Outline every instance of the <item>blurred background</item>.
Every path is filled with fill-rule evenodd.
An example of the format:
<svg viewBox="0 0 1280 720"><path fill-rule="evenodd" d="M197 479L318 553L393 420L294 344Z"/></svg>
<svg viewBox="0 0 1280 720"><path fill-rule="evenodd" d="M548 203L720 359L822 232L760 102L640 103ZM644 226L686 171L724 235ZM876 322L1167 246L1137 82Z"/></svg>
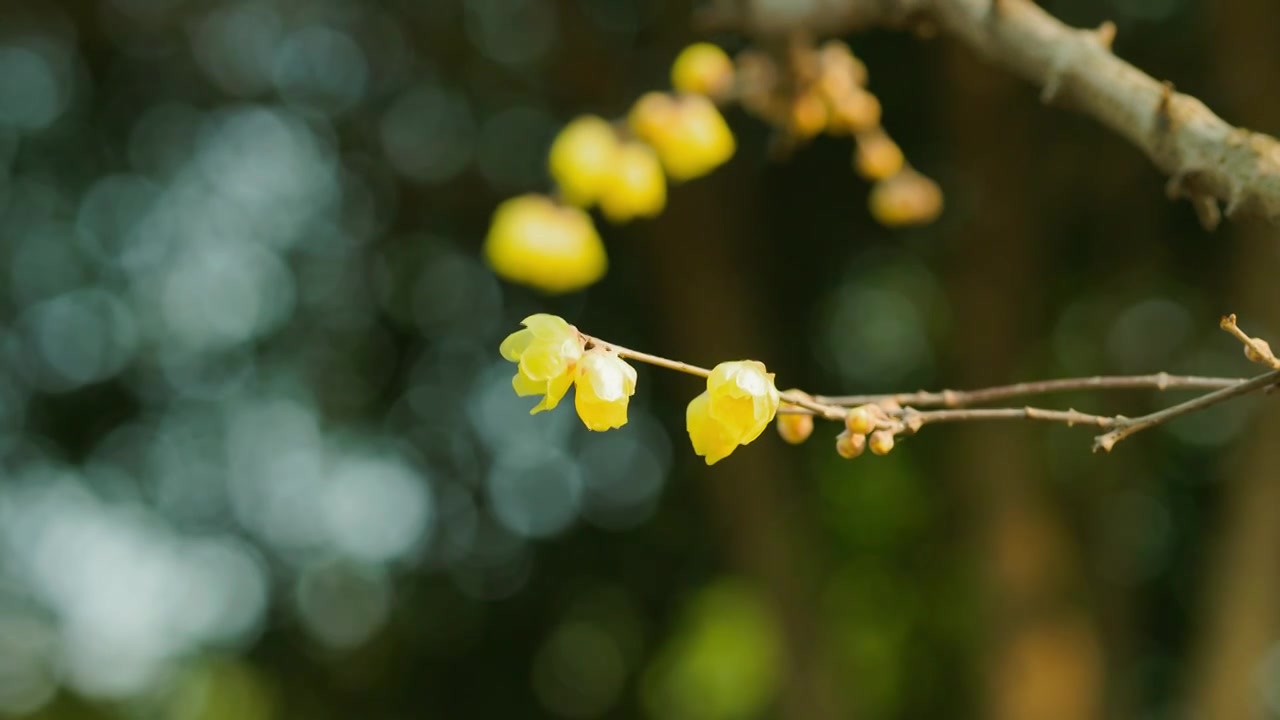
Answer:
<svg viewBox="0 0 1280 720"><path fill-rule="evenodd" d="M688 448L683 405L701 389L696 379L643 367L627 428L589 435L568 408L530 418L496 346L530 312L552 312L609 341L703 365L745 357L766 360L782 387L849 393L978 386L1059 376L1156 372L1250 375L1237 343L1215 328L1220 313L1237 311L1247 332L1280 340L1276 231L1236 221L1209 235L1139 153L1086 119L1039 104L1037 93L947 40L880 32L850 38L884 107L884 126L947 195L942 219L926 228L890 232L871 221L847 139L820 139L779 162L769 152L771 129L735 110L727 115L740 144L734 161L711 176L676 188L658 220L601 228L612 261L609 276L586 292L552 299L497 280L479 254L492 208L511 195L548 189L544 155L557 128L584 111L618 117L642 91L666 87L670 59L698 35L690 0L5 0L0 22L0 716L44 719L495 718L972 718L1280 718L1280 406L1260 400L1227 404L1126 441L1109 456L1091 455L1089 431L1018 424L932 427L883 458L838 459L828 427L798 448L769 435L709 469ZM1280 130L1279 5L1269 0L1056 0L1044 6L1075 25L1118 24L1117 53L1247 128ZM1062 397L1063 408L1136 414L1174 398L1135 393ZM708 38L737 51L744 37Z"/></svg>

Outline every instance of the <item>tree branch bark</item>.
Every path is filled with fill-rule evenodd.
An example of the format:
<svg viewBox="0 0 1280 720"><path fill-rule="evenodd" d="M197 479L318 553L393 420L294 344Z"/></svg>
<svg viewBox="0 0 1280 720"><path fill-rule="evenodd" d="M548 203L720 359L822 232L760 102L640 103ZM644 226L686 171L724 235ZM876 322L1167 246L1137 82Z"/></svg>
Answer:
<svg viewBox="0 0 1280 720"><path fill-rule="evenodd" d="M1096 29L1072 29L1027 0L729 0L717 4L705 18L710 26L766 35L794 33L836 34L871 27L904 27L926 21L994 62L1039 87L1043 101L1077 109L1130 141L1170 178L1165 190L1171 198L1189 198L1204 228L1214 229L1224 213L1230 218L1238 213L1258 216L1280 226L1280 143L1272 137L1228 124L1195 98L1177 91L1116 56L1110 49L1116 28L1109 22Z"/></svg>

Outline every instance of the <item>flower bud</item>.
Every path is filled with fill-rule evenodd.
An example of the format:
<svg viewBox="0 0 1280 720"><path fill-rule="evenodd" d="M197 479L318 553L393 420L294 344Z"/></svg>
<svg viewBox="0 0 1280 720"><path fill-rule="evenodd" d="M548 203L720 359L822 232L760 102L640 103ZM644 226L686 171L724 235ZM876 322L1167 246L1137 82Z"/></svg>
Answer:
<svg viewBox="0 0 1280 720"><path fill-rule="evenodd" d="M776 426L779 436L786 442L794 445L803 444L811 435L814 428L813 415L802 413L785 413L781 412L777 415Z"/></svg>
<svg viewBox="0 0 1280 720"><path fill-rule="evenodd" d="M866 86L868 79L867 69L864 63L855 56L847 44L837 40L832 40L823 44L818 50L818 62L821 74L825 77L830 76L847 78L850 83L857 86Z"/></svg>
<svg viewBox="0 0 1280 720"><path fill-rule="evenodd" d="M867 437L864 435L851 433L846 430L838 434L836 441L836 450L839 455L846 459L853 459L863 454L867 446Z"/></svg>
<svg viewBox="0 0 1280 720"><path fill-rule="evenodd" d="M877 129L857 135L857 150L855 156L855 165L860 175L869 180L882 180L899 172L904 164L904 156L898 145L883 131Z"/></svg>
<svg viewBox="0 0 1280 720"><path fill-rule="evenodd" d="M910 169L905 169L894 176L878 181L872 189L868 201L870 212L877 221L888 227L898 227L927 224L937 218L943 207L942 191L934 181Z"/></svg>
<svg viewBox="0 0 1280 720"><path fill-rule="evenodd" d="M876 415L871 406L864 405L851 409L847 414L845 418L845 425L848 432L857 435L865 435L872 432L876 429L877 421Z"/></svg>
<svg viewBox="0 0 1280 720"><path fill-rule="evenodd" d="M1261 364L1270 364L1274 357L1268 342L1264 340L1255 338L1253 344L1246 344L1244 348L1244 353L1247 359L1253 362Z"/></svg>
<svg viewBox="0 0 1280 720"><path fill-rule="evenodd" d="M850 92L842 95L831 100L831 128L856 133L866 132L879 126L881 121L882 107L875 95L861 88L855 88Z"/></svg>
<svg viewBox="0 0 1280 720"><path fill-rule="evenodd" d="M871 450L874 454L882 456L887 454L893 449L895 442L893 433L887 430L879 430L872 433L868 439L868 444Z"/></svg>
<svg viewBox="0 0 1280 720"><path fill-rule="evenodd" d="M827 127L828 119L828 109L822 99L812 92L805 92L797 95L792 99L788 114L788 128L792 134L799 138L806 139L814 137L820 133Z"/></svg>
<svg viewBox="0 0 1280 720"><path fill-rule="evenodd" d="M685 48L677 57L673 64L671 71L672 86L679 92L703 95L716 99L724 99L732 92L734 80L734 68L733 63L725 52L717 46L709 43L696 43Z"/></svg>

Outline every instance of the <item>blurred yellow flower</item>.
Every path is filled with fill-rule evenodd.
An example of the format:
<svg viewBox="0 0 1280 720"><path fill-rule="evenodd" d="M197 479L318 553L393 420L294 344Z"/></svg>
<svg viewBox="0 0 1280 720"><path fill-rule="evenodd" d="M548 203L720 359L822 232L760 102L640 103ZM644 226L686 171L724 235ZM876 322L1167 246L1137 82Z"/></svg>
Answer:
<svg viewBox="0 0 1280 720"><path fill-rule="evenodd" d="M510 335L501 343L500 354L508 360L519 364L512 383L517 394L522 397L542 395L542 400L531 410L531 414L555 408L573 383L578 364L584 355L583 341L577 331L562 318L547 314L536 314L526 318L522 323L526 327Z"/></svg>
<svg viewBox="0 0 1280 720"><path fill-rule="evenodd" d="M495 273L508 280L536 288L549 293L566 293L586 287L598 281L607 271L607 260L603 244L589 216L578 208L558 205L545 196L530 194L512 198L502 203L494 213L483 251Z"/></svg>
<svg viewBox="0 0 1280 720"><path fill-rule="evenodd" d="M593 431L602 431L623 426L627 423L627 411L630 397L635 393L636 371L615 353L594 348L584 354L578 364L575 379L575 406L580 417L587 428Z"/></svg>
<svg viewBox="0 0 1280 720"><path fill-rule="evenodd" d="M764 365L755 361L735 361L718 364L707 379L707 390L690 402L686 413L687 427L694 450L711 465L728 456L738 445L745 445L756 439L773 420L779 405L779 394L774 384L774 375L767 372Z"/></svg>
<svg viewBox="0 0 1280 720"><path fill-rule="evenodd" d="M736 151L736 142L726 122L710 99L699 95L687 94L676 97L668 94L652 92L640 97L628 115L628 123L635 135L654 147L669 177L677 181L686 181L706 174L728 161Z"/></svg>
<svg viewBox="0 0 1280 720"><path fill-rule="evenodd" d="M638 142L629 142L621 146L615 157L615 164L611 175L606 182L599 197L600 210L611 222L620 223L639 217L654 217L666 206L666 182L661 164L657 156L649 146Z"/></svg>
<svg viewBox="0 0 1280 720"><path fill-rule="evenodd" d="M559 188L561 196L568 203L582 207L590 206L597 200L613 175L619 147L617 135L611 124L599 116L587 115L574 119L562 129L553 142L548 155L548 168L551 176Z"/></svg>
<svg viewBox="0 0 1280 720"><path fill-rule="evenodd" d="M680 92L703 95L719 99L727 96L732 89L734 80L734 65L728 55L718 46L708 43L695 43L685 48L677 57L671 69L671 81L674 88Z"/></svg>

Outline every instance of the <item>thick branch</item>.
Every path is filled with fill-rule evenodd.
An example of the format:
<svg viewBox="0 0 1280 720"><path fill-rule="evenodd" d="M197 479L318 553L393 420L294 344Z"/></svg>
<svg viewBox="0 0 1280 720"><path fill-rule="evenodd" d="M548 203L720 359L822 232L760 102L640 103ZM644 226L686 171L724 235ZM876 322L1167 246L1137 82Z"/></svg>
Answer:
<svg viewBox="0 0 1280 720"><path fill-rule="evenodd" d="M1027 0L744 0L718 4L715 23L726 27L734 18L729 11L736 7L739 30L764 34L806 31L831 34L873 26L899 26L927 18L944 33L956 38L993 61L1041 88L1043 100L1073 107L1091 116L1138 147L1170 178L1166 189L1170 196L1190 198L1204 227L1215 228L1221 217L1220 203L1225 203L1227 216L1244 211L1280 225L1280 142L1269 136L1229 125L1194 97L1179 93L1113 54L1114 25L1105 22L1098 30L1073 30Z"/></svg>

